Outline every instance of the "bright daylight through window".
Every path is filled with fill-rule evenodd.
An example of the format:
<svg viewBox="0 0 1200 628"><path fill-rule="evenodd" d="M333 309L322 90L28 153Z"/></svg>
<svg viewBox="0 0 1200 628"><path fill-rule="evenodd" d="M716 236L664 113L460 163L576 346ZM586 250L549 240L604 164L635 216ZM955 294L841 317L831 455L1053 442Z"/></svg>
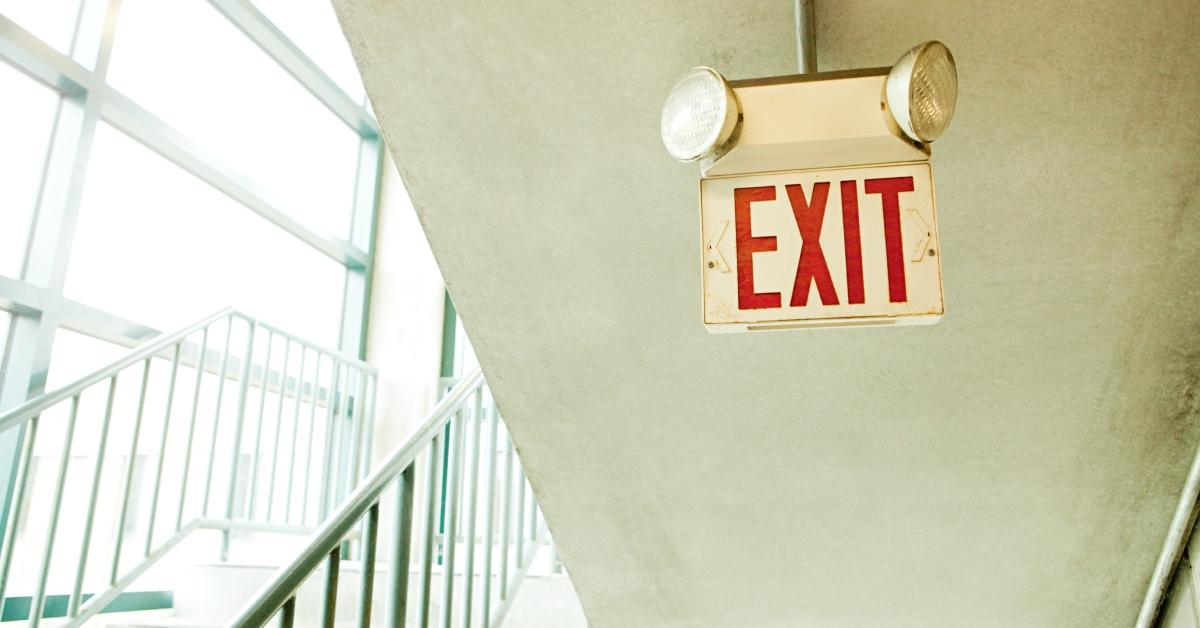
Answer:
<svg viewBox="0 0 1200 628"><path fill-rule="evenodd" d="M225 354L233 374L250 344L269 384L290 383L308 396L303 404L263 390L260 413L295 416L291 440L335 394L358 405L368 379L350 366L362 356L382 143L348 46L329 3L233 0L0 0L0 314L0 413L106 366L156 334L173 331L229 306L269 325L248 341L242 326L222 322L205 331L207 370L201 378L193 357L202 335L192 334L173 362L169 351L145 362L149 381L179 380L179 393L204 415L236 401L234 388L213 375ZM84 503L66 502L59 513L38 504L14 511L14 484L26 481L34 494L52 495L62 444L74 420L62 404L42 415L23 481L18 479L22 445L31 442L30 425L21 424L0 433L0 531L15 517L14 537L0 540L16 552L1 559L15 565L38 565L46 527L57 518L59 544L45 576L50 593L103 590L107 565L81 567L79 583L70 567L87 547L126 556L142 549L109 545L102 521L93 535ZM126 529L150 536L145 505L159 495L154 470L157 440L176 447L160 427L145 427L141 441L135 436L144 406L170 403L159 389L139 400L140 366L112 378L111 432L98 430L106 411L104 395L82 395L76 444L134 438L133 459L108 468L106 478L127 472L128 500L120 513ZM95 454L75 454L79 460L62 479L67 491L86 493ZM26 596L35 588L32 569L17 569L0 597ZM290 449L324 447L320 434ZM5 621L14 611L11 602L1 610ZM105 487L97 498L116 501Z"/></svg>

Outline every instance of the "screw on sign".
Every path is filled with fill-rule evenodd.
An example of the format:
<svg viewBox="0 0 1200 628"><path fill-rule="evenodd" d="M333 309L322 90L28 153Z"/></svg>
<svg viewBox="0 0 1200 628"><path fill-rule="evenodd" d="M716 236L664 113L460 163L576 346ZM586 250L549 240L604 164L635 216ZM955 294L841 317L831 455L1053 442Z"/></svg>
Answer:
<svg viewBox="0 0 1200 628"><path fill-rule="evenodd" d="M704 281L705 324L714 332L822 326L841 326L936 322L943 312L940 263L936 257L936 220L931 171L927 163L709 178L701 180L701 211L705 234ZM732 222L733 238L725 237Z"/></svg>

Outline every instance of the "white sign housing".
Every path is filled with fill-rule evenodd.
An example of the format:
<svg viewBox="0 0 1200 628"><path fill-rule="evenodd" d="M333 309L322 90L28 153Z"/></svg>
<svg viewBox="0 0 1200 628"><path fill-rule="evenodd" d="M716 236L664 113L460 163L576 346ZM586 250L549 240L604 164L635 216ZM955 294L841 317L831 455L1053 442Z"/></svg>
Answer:
<svg viewBox="0 0 1200 628"><path fill-rule="evenodd" d="M706 178L700 181L702 240L703 314L708 331L747 331L797 328L936 323L944 310L932 172L928 162Z"/></svg>

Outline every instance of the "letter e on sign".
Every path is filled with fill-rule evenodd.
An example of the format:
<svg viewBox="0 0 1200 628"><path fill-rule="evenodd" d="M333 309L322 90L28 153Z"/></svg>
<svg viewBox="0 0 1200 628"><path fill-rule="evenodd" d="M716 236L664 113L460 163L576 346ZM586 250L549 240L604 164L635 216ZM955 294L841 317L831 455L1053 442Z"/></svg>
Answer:
<svg viewBox="0 0 1200 628"><path fill-rule="evenodd" d="M705 178L701 180L702 268L704 323L710 331L726 331L935 323L944 312L935 202L930 164L916 163Z"/></svg>

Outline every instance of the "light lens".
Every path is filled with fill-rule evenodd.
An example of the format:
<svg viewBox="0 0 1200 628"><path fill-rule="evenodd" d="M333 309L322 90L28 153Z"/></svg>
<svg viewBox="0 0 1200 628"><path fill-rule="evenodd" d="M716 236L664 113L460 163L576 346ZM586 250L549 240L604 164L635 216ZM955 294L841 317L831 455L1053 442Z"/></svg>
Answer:
<svg viewBox="0 0 1200 628"><path fill-rule="evenodd" d="M906 135L917 141L930 142L941 136L949 125L954 113L958 87L955 63L949 49L941 42L931 41L916 46L905 53L893 67L887 79L886 96L889 108L896 122Z"/></svg>
<svg viewBox="0 0 1200 628"><path fill-rule="evenodd" d="M729 139L737 120L737 105L732 90L722 76L714 70L704 67L696 67L684 74L672 89L663 107L661 118L661 131L664 144L671 156L681 162L695 161L713 154Z"/></svg>

